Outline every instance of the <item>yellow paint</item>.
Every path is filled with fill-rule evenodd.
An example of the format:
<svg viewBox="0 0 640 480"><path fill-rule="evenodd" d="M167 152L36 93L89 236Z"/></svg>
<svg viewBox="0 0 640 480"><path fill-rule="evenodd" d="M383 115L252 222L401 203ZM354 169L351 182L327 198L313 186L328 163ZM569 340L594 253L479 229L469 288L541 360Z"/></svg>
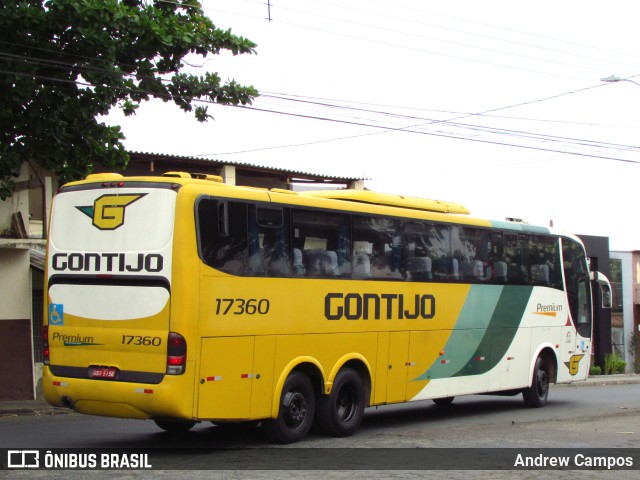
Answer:
<svg viewBox="0 0 640 480"><path fill-rule="evenodd" d="M186 373L178 376L166 375L159 385L57 378L44 366L45 395L49 402L60 406L63 395L73 398L80 411L101 415L146 418L160 416L206 420L246 420L277 416L282 388L290 372L298 368L317 376L319 389L328 394L340 369L349 362L358 362L371 379L371 405L411 400L430 383L430 379L416 380L442 355L471 287L463 284L450 284L319 279L239 277L221 273L203 264L198 255L194 211L197 199L202 195L366 213L410 216L414 218L490 227L491 222L466 216L460 217L432 211L467 210L452 203L421 203L411 199L370 196L365 204L317 196L243 188L182 176L124 179L175 184L177 193L171 265L171 299L159 314L147 318L116 321L102 321L77 317L65 312L63 326L48 326L52 364L68 366L109 365L128 370L162 373L166 368L166 339L170 330L184 335L188 346ZM398 313L398 309L383 303L376 319L372 309L356 318L327 318L327 297L336 293L343 295L396 295L408 299L405 308L412 309L411 299L425 295L433 296L435 307L433 317L410 319ZM126 208L141 195L101 195L98 189L94 205L94 222L100 229L113 230L123 225ZM64 346L52 340L55 334L92 338L96 345ZM161 338L161 345L136 346L126 342L127 336ZM336 314L346 301L343 297L330 304L330 313ZM581 355L570 360L570 370L577 372ZM259 304L266 306L261 314L255 312L254 307ZM538 313L555 318L557 312ZM63 380L67 386L52 385ZM147 388L154 393L138 393Z"/></svg>

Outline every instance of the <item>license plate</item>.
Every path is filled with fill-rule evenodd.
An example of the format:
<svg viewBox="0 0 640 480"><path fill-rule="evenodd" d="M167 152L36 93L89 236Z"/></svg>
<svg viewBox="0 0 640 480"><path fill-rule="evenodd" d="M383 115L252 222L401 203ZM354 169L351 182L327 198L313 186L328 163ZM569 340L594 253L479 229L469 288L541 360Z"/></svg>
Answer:
<svg viewBox="0 0 640 480"><path fill-rule="evenodd" d="M96 379L115 379L118 371L117 367L108 367L99 366L95 367L90 367L90 377Z"/></svg>

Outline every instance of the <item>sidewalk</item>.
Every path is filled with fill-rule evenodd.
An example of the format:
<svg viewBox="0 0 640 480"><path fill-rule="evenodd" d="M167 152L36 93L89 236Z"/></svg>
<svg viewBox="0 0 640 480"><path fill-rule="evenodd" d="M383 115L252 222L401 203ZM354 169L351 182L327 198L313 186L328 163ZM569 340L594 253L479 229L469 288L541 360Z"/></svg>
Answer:
<svg viewBox="0 0 640 480"><path fill-rule="evenodd" d="M34 416L45 415L72 414L74 413L72 410L65 408L51 406L43 399L37 399L35 400L21 400L0 401L0 417L30 415Z"/></svg>
<svg viewBox="0 0 640 480"><path fill-rule="evenodd" d="M601 375L591 376L586 380L570 384L552 385L552 387L572 387L595 386L620 385L627 384L633 384L640 383L640 374L617 374L613 375ZM2 405L0 401L0 410Z"/></svg>
<svg viewBox="0 0 640 480"><path fill-rule="evenodd" d="M11 401L0 401L0 417L31 415L36 416L47 415L74 414L72 410L65 408L52 406L46 403L44 399L39 398L35 400ZM570 384L552 385L552 388L581 387L599 387L613 385L633 384L640 383L640 374L621 374L617 375L602 375L589 377L586 381L582 381Z"/></svg>

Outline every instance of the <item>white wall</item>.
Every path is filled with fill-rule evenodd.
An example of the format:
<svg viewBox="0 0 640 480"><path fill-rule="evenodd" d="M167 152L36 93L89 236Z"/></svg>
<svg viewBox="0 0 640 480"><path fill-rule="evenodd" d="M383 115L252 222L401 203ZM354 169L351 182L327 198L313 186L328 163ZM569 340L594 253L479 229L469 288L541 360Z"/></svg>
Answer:
<svg viewBox="0 0 640 480"><path fill-rule="evenodd" d="M11 228L12 217L14 213L21 212L27 231L29 227L29 191L25 189L19 192L15 192L12 197L0 202L0 235L6 236L9 232ZM24 163L22 167L20 176L13 181L17 182L28 181L29 177L29 168L27 163Z"/></svg>
<svg viewBox="0 0 640 480"><path fill-rule="evenodd" d="M19 319L31 319L31 295L30 272L30 253L28 249L16 248L0 248L0 321L4 320Z"/></svg>
<svg viewBox="0 0 640 480"><path fill-rule="evenodd" d="M616 252L612 251L609 258L622 260L622 280L623 310L623 322L625 351L626 373L633 373L634 353L631 349L631 341L634 329L634 321L633 317L634 311L634 289L638 281L633 274L633 262L638 260L637 256L632 252Z"/></svg>

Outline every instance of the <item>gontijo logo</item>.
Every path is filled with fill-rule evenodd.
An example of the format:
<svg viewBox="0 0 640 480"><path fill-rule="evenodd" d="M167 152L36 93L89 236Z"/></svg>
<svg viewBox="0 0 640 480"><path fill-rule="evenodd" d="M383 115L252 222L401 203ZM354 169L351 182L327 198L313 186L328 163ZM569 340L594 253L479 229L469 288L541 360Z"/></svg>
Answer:
<svg viewBox="0 0 640 480"><path fill-rule="evenodd" d="M125 218L125 208L146 195L145 192L140 194L120 194L122 195L107 194L100 197L95 200L93 206L81 206L75 207L80 211L92 219L95 227L101 230L114 230L123 225Z"/></svg>
<svg viewBox="0 0 640 480"><path fill-rule="evenodd" d="M578 373L579 369L580 360L585 356L583 355L574 355L570 358L569 362L564 362L564 363L567 367L568 368L571 375L574 376Z"/></svg>

